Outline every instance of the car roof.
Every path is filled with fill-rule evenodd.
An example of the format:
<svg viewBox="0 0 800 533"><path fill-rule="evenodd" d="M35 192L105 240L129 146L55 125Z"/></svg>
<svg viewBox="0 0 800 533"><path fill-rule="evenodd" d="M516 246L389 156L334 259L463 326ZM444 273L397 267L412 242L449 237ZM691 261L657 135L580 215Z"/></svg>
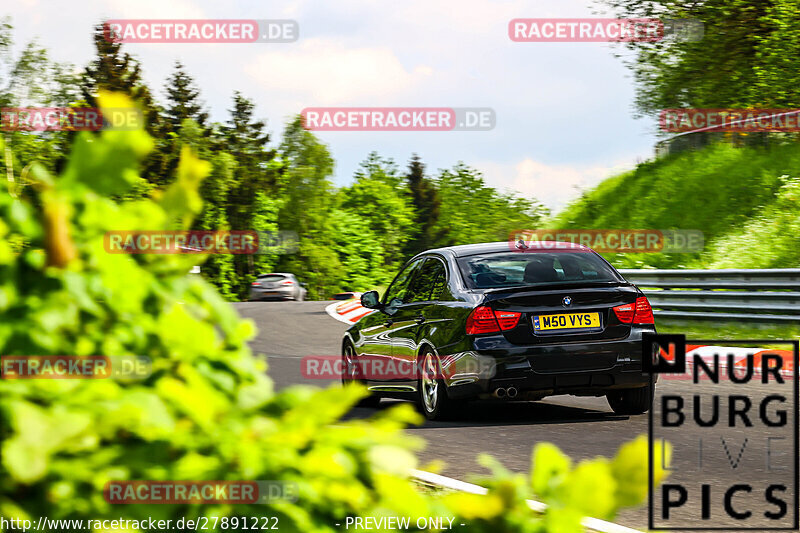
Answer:
<svg viewBox="0 0 800 533"><path fill-rule="evenodd" d="M274 275L288 276L292 276L294 275L290 273L274 272L268 272L270 273L265 273L257 275L260 277Z"/></svg>
<svg viewBox="0 0 800 533"><path fill-rule="evenodd" d="M437 253L450 252L456 257L468 256L489 253L496 253L512 251L517 251L516 247L512 249L508 241L485 243L451 246L429 250L423 253ZM561 252L569 250L578 250L585 251L590 249L580 244L568 242L554 241L534 241L532 242L526 242L528 249L551 249L556 252Z"/></svg>

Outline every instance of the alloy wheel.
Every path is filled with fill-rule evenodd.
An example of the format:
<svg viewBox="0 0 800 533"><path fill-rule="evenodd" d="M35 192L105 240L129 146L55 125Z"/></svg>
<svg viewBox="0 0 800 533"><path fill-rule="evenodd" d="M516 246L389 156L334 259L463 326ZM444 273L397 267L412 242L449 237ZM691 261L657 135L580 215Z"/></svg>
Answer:
<svg viewBox="0 0 800 533"><path fill-rule="evenodd" d="M437 408L439 389L439 382L437 378L437 366L433 354L427 353L423 363L422 384L422 398L425 409L429 412L433 412Z"/></svg>
<svg viewBox="0 0 800 533"><path fill-rule="evenodd" d="M342 378L343 384L351 383L356 381L357 370L357 366L355 363L355 355L354 348L348 342L344 349L343 359Z"/></svg>

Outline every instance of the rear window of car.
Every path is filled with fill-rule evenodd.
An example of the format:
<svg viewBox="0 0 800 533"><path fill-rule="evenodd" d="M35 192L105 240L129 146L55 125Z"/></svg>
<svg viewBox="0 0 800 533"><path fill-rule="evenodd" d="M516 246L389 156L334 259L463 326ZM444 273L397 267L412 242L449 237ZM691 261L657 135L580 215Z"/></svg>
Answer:
<svg viewBox="0 0 800 533"><path fill-rule="evenodd" d="M271 282L280 281L286 278L287 277L282 275L276 274L268 274L259 276L258 275L258 279L262 281Z"/></svg>
<svg viewBox="0 0 800 533"><path fill-rule="evenodd" d="M462 257L458 259L458 264L468 287L475 289L500 288L514 286L596 282L617 282L622 281L621 277L599 256L591 252L553 252L515 253L486 254Z"/></svg>

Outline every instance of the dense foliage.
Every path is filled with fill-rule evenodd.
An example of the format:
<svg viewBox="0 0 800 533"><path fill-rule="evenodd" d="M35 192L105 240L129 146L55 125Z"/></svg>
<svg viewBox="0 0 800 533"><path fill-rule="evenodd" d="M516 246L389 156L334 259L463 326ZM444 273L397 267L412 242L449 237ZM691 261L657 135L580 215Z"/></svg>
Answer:
<svg viewBox="0 0 800 533"><path fill-rule="evenodd" d="M630 64L637 82L637 107L644 114L656 114L663 108L699 107L704 108L795 108L800 106L800 89L798 64L800 53L800 1L790 0L599 0L620 17L658 17L662 19L697 19L704 24L703 38L699 40L668 38L654 43L632 43L628 46L636 53Z"/></svg>
<svg viewBox="0 0 800 533"><path fill-rule="evenodd" d="M622 228L699 229L705 233L705 252L697 254L620 254L608 257L619 266L631 267L648 266L666 268L684 267L793 268L800 266L800 250L797 246L796 228L800 222L797 206L797 180L800 175L800 150L795 142L767 147L735 147L726 143L713 144L697 151L672 155L639 165L635 170L608 179L566 208L551 225L555 227L586 228Z"/></svg>
<svg viewBox="0 0 800 533"><path fill-rule="evenodd" d="M203 207L198 187L215 169L184 148L173 184L153 198L118 201L140 181L136 168L156 144L145 131L81 132L58 177L39 164L30 167L31 185L18 192L14 174L0 197L0 353L6 355L131 355L151 358L153 374L145 379L0 380L0 514L6 519L69 518L73 519L277 516L281 531L335 531L346 516L452 517L476 531L579 532L582 515L611 519L619 508L641 504L647 489L647 443L643 437L622 447L614 460L598 458L572 466L570 460L551 445L540 445L534 450L532 477L507 472L489 458L482 459L494 472L487 496L461 494L431 495L420 491L406 479L420 441L403 434L400 428L421 418L407 403L367 420L341 420L365 391L355 387L316 390L300 385L275 395L263 360L253 356L246 343L254 332L204 279L186 276L191 256L107 254L102 243L105 231L125 229L161 230L188 227ZM298 501L274 501L267 505L109 505L102 496L108 480L277 480L297 483ZM101 106L124 107L133 105L124 95L100 95ZM534 495L551 505L544 515L534 515L524 500ZM311 172L299 161L314 154L297 147L298 172Z"/></svg>

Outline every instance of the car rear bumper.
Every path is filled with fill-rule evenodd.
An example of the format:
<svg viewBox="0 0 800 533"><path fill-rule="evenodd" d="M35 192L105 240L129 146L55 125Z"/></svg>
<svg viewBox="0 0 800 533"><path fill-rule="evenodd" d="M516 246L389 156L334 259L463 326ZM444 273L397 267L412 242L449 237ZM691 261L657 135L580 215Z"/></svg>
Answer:
<svg viewBox="0 0 800 533"><path fill-rule="evenodd" d="M448 388L448 395L455 399L465 399L476 398L493 394L498 389L516 388L520 399L542 397L561 394L586 395L600 396L611 390L643 387L650 383L650 376L642 372L640 368L629 368L624 365L617 365L611 368L600 371L584 371L546 375L537 374L530 371L513 375L507 373L491 379L478 379L470 381L462 379Z"/></svg>
<svg viewBox="0 0 800 533"><path fill-rule="evenodd" d="M643 372L642 359L642 333L655 331L650 329L633 328L627 338L619 340L597 341L590 343L570 343L557 345L521 347L507 343L502 337L497 337L495 343L487 342L485 336L480 343L473 343L472 349L440 358L443 366L444 379L448 387L448 394L455 398L469 398L490 394L499 388L515 387L521 395L540 396L559 394L600 395L615 388L633 388L648 385L652 376ZM494 347L490 350L475 350L475 344L483 346L490 344Z"/></svg>
<svg viewBox="0 0 800 533"><path fill-rule="evenodd" d="M251 288L250 295L250 300L271 299L293 299L295 296L295 289L291 287L286 288L277 288L273 289L259 288Z"/></svg>

